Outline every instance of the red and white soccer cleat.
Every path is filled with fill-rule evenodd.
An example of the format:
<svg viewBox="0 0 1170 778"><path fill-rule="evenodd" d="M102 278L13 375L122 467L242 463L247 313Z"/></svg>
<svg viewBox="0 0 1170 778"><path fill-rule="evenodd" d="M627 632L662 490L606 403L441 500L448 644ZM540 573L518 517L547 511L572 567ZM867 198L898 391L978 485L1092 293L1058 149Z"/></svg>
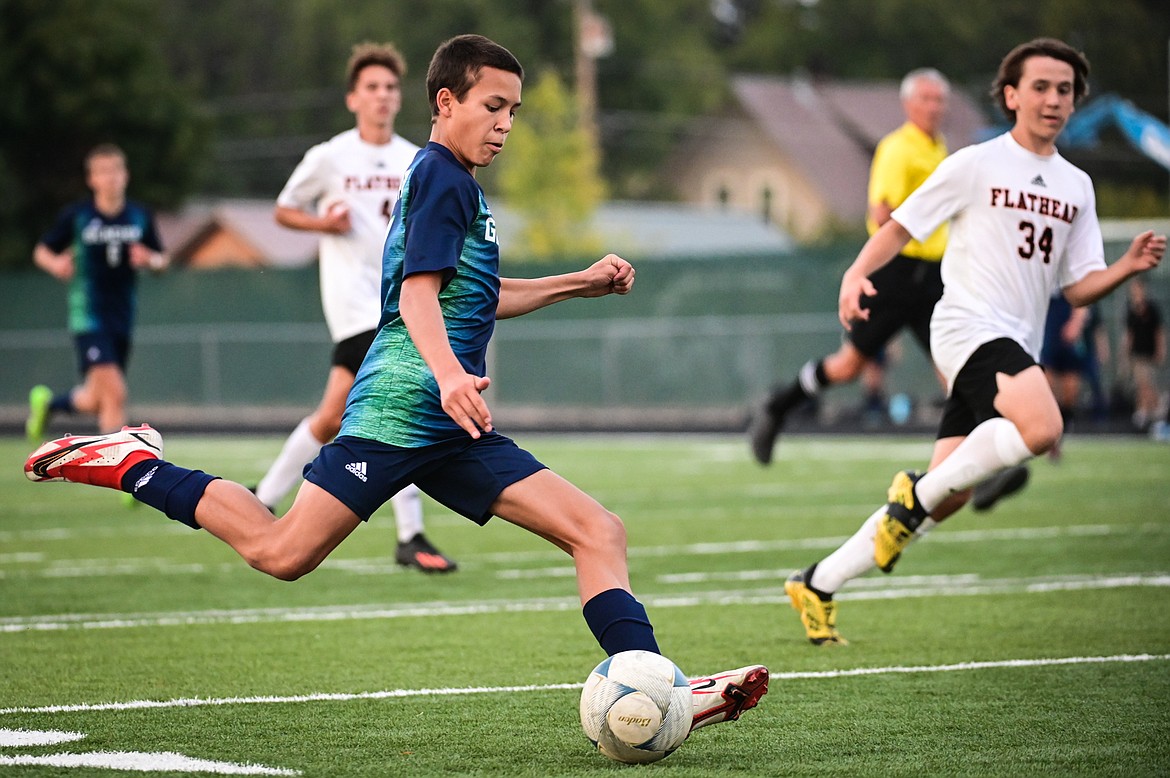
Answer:
<svg viewBox="0 0 1170 778"><path fill-rule="evenodd" d="M161 434L146 424L136 427L123 427L121 431L102 435L68 435L44 444L29 456L24 467L26 477L33 481L66 481L100 486L120 490L122 478L131 465L150 459L158 459L164 450Z"/></svg>
<svg viewBox="0 0 1170 778"><path fill-rule="evenodd" d="M690 679L694 714L691 731L715 723L737 720L742 712L755 707L768 690L769 671L764 665L754 665L706 677Z"/></svg>

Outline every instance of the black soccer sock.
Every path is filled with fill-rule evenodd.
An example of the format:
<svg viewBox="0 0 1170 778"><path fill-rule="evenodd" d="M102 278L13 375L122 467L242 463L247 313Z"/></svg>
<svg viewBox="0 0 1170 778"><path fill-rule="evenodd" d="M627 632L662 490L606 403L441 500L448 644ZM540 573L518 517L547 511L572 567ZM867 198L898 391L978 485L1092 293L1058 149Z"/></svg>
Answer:
<svg viewBox="0 0 1170 778"><path fill-rule="evenodd" d="M802 367L796 380L786 387L777 387L769 399L768 404L769 411L775 416L782 417L801 404L815 397L823 387L830 383L824 369L824 360L819 360L815 362L810 361Z"/></svg>
<svg viewBox="0 0 1170 778"><path fill-rule="evenodd" d="M586 602L583 607L584 618L604 651L610 656L626 650L644 650L661 654L653 633L653 629L644 607L630 593L620 589L610 589L597 594Z"/></svg>
<svg viewBox="0 0 1170 778"><path fill-rule="evenodd" d="M822 601L831 601L833 596L832 593L827 593L815 588L811 584L812 578L817 566L816 562L804 571L803 578L806 587Z"/></svg>

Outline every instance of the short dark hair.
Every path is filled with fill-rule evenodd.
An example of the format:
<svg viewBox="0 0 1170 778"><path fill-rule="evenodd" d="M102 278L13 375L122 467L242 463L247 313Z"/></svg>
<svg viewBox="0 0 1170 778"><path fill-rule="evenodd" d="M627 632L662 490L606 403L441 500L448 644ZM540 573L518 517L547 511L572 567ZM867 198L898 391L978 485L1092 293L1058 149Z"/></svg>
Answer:
<svg viewBox="0 0 1170 778"><path fill-rule="evenodd" d="M122 160L124 165L126 162L126 156L123 150L116 144L107 142L99 144L88 151L84 159L84 169L88 174L92 160L101 157L116 157Z"/></svg>
<svg viewBox="0 0 1170 778"><path fill-rule="evenodd" d="M438 115L437 94L443 88L449 89L460 102L478 80L480 72L485 66L516 74L523 82L524 74L523 67L512 53L502 46L481 35L468 34L454 37L439 45L428 67L426 85L432 116Z"/></svg>
<svg viewBox="0 0 1170 778"><path fill-rule="evenodd" d="M1051 38L1038 38L1016 47L1007 54L1001 62L997 76L992 86L991 95L1000 109L1009 120L1015 120L1015 112L1008 108L1004 96L1004 86L1018 87L1022 76L1024 63L1027 59L1038 56L1050 57L1067 63L1074 69L1074 102L1078 102L1090 92L1087 80L1089 72L1089 62L1085 55L1063 41Z"/></svg>
<svg viewBox="0 0 1170 778"><path fill-rule="evenodd" d="M352 92L355 88L361 71L367 67L374 65L386 67L400 79L406 75L406 61L393 44L389 43L380 44L369 42L364 42L355 45L352 50L351 55L346 67L346 78L347 92Z"/></svg>

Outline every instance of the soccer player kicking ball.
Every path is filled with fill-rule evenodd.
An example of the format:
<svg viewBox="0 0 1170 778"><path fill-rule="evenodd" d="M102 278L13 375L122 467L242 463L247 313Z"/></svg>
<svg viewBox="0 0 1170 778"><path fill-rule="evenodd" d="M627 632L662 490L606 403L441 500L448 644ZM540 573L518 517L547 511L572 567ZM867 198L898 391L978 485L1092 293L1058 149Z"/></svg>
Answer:
<svg viewBox="0 0 1170 778"><path fill-rule="evenodd" d="M659 651L645 608L630 594L624 528L619 518L494 430L490 412L481 395L490 383L485 367L486 350L496 319L517 316L566 299L629 293L636 273L627 261L611 254L577 273L531 279L499 278L497 228L474 174L501 153L520 103L523 69L510 52L482 36L463 35L444 42L433 56L426 79L433 120L431 140L409 167L387 239L383 265L384 307L380 326L350 393L339 436L319 451L288 513L277 520L246 487L161 460L162 436L146 425L103 436L68 436L42 446L25 462L26 475L34 481L63 480L121 489L192 528L201 527L228 543L252 566L279 579L293 580L311 571L362 522L406 484L413 483L442 504L482 525L495 515L549 540L574 558L584 619L607 655L629 650ZM693 681L694 728L738 718L767 692L768 670L757 664Z"/></svg>
<svg viewBox="0 0 1170 778"><path fill-rule="evenodd" d="M838 315L845 326L868 317L860 299L875 292L867 277L892 258L912 236L921 238L949 219L951 235L941 263L944 291L931 320L931 352L949 390L928 472L902 471L895 476L886 505L871 515L858 532L828 557L788 578L786 590L813 644L845 643L836 628L834 594L848 581L876 567L888 573L907 546L966 503L971 485L1051 449L1063 434L1060 410L1038 361L1049 295L1059 289L1073 306L1090 305L1133 276L1157 266L1166 250L1166 236L1145 232L1134 238L1127 251L1114 264L1106 266L1091 179L1060 156L1054 143L1087 89L1088 63L1083 54L1057 39L1037 39L1014 48L1002 61L992 92L1014 125L1008 133L950 155L867 242L842 279Z"/></svg>

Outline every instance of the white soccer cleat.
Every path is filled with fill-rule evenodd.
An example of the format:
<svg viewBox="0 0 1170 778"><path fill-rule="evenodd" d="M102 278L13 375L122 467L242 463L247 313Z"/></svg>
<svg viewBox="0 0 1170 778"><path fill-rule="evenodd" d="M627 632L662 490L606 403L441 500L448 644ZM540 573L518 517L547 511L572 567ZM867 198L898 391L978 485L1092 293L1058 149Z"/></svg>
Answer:
<svg viewBox="0 0 1170 778"><path fill-rule="evenodd" d="M34 482L63 481L96 485L120 490L122 477L133 464L149 459L158 459L163 453L162 435L146 424L136 427L123 427L121 431L102 435L70 435L45 443L29 456L24 466L25 476Z"/></svg>
<svg viewBox="0 0 1170 778"><path fill-rule="evenodd" d="M768 690L769 670L763 665L753 665L701 678L690 679L694 714L691 731L715 723L737 720L742 712L755 707Z"/></svg>

